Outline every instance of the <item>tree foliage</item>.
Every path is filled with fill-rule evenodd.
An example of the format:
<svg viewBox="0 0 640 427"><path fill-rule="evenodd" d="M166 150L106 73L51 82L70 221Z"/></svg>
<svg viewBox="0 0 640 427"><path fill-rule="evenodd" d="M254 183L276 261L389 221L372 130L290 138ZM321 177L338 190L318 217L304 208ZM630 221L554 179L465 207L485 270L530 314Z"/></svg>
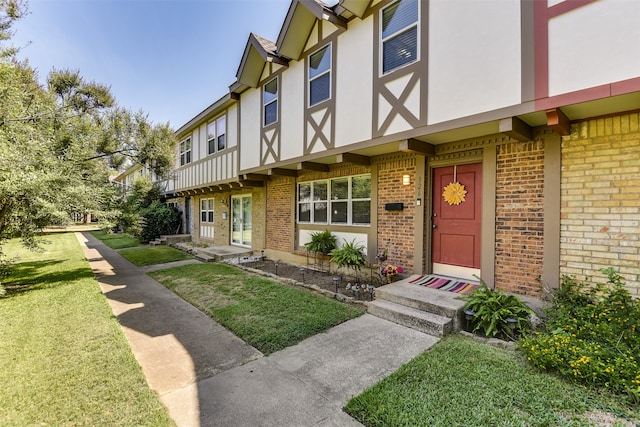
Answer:
<svg viewBox="0 0 640 427"><path fill-rule="evenodd" d="M174 162L175 137L168 124L151 124L146 114L140 112L134 113L118 106L108 87L95 82L85 80L78 71L53 69L42 86L39 82L37 74L27 62L16 59L16 49L11 46L12 24L26 12L26 4L19 0L0 0L0 245L5 238L21 236L27 244L34 244L33 235L45 225L69 222L70 214L90 212L107 222L118 217L118 194L108 177L136 163L144 165L158 176L166 176Z"/></svg>

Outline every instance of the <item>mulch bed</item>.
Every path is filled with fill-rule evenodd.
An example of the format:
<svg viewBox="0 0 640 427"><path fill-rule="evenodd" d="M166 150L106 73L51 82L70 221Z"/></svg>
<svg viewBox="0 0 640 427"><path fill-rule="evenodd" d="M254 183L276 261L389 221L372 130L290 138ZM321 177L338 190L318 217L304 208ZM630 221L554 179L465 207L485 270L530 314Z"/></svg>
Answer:
<svg viewBox="0 0 640 427"><path fill-rule="evenodd" d="M369 285L372 284L376 287L381 286L374 271L373 278L369 269L365 268L361 271L359 280L354 277L347 276L342 272L326 271L328 266L324 265L325 271L321 271L311 268L279 262L272 260L266 259L246 262L239 264L242 266L261 271L283 279L288 279L308 286L314 285L321 289L335 293L336 289L336 285L333 278L339 275L341 279L338 286L338 293L359 300L371 300L371 295L367 285L367 291L347 289L347 284L355 285L357 283Z"/></svg>

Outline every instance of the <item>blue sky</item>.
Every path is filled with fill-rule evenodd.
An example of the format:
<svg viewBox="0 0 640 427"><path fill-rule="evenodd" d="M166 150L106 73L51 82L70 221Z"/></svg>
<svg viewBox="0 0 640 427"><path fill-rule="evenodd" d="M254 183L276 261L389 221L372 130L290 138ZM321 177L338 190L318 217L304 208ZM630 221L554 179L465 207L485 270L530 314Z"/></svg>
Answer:
<svg viewBox="0 0 640 427"><path fill-rule="evenodd" d="M235 81L235 75L250 32L254 32L272 41L276 41L291 0L29 0L29 14L15 24L14 45L23 47L19 56L23 59L28 58L30 65L38 70L42 83L52 68L79 70L83 77L109 86L119 105L135 111L142 110L148 113L150 120L157 123L169 122L175 130L229 91L228 86Z"/></svg>

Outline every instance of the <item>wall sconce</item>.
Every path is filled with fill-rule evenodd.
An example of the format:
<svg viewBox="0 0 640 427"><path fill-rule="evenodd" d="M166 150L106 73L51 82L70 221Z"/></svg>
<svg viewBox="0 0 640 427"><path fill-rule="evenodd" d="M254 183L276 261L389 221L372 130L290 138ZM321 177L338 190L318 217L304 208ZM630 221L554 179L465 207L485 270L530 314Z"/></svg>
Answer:
<svg viewBox="0 0 640 427"><path fill-rule="evenodd" d="M402 180L402 184L406 186L409 185L410 185L410 175L403 175Z"/></svg>

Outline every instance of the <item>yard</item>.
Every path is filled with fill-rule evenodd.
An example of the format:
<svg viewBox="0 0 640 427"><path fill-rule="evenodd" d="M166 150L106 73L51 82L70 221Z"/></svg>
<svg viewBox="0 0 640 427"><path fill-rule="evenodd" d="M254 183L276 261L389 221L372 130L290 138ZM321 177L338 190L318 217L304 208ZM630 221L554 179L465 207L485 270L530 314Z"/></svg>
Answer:
<svg viewBox="0 0 640 427"><path fill-rule="evenodd" d="M98 286L73 234L50 235L42 253L26 251L14 240L3 247L10 256L20 256L7 285L8 297L0 299L3 338L0 342L0 419L3 425L173 425L165 410L150 390L105 299ZM633 426L640 422L637 408L612 395L571 383L531 368L520 353L492 348L455 334L445 339L348 403L344 410L366 426L488 425L505 426L585 426L590 425ZM187 265L149 273L163 284L266 354L294 344L310 336L361 314L360 309L249 273L225 264L208 263Z"/></svg>
<svg viewBox="0 0 640 427"><path fill-rule="evenodd" d="M106 300L73 233L47 235L42 252L30 252L14 239L2 246L9 258L20 258L13 267L11 276L5 281L8 296L0 299L0 328L2 335L0 348L0 424L7 426L44 425L89 425L93 426L138 425L173 426L165 408L150 389Z"/></svg>

